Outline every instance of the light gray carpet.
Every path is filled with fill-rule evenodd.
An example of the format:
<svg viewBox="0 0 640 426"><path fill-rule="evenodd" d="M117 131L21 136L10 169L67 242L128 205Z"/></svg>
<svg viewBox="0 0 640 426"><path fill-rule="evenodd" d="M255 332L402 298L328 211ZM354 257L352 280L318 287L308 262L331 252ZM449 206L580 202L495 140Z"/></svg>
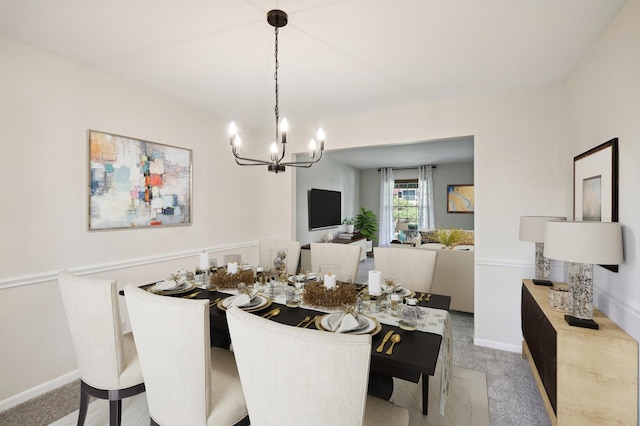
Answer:
<svg viewBox="0 0 640 426"><path fill-rule="evenodd" d="M489 426L489 418L485 374L458 367L454 367L452 374L453 379L449 397L445 411L445 416L440 416L438 408L439 388L439 375L434 376L429 383L429 415L426 417L421 414L421 384L417 384L394 379L394 392L392 396L392 401L409 409L410 419L409 426L458 426L462 425L483 426ZM145 426L149 424L149 417L145 394L141 394L134 397L123 400L123 406L122 417L124 425L139 426ZM108 403L103 400L96 400L89 407L85 426L107 426L109 417L108 412ZM50 426L75 426L79 414L75 411L51 424Z"/></svg>

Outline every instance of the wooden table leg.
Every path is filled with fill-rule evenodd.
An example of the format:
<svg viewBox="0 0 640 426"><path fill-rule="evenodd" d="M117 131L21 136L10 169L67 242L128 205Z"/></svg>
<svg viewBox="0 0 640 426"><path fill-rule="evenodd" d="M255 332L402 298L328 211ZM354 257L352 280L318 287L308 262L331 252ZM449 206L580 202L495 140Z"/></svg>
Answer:
<svg viewBox="0 0 640 426"><path fill-rule="evenodd" d="M429 384L429 375L422 375L422 395L423 415L427 416L428 412L428 406Z"/></svg>

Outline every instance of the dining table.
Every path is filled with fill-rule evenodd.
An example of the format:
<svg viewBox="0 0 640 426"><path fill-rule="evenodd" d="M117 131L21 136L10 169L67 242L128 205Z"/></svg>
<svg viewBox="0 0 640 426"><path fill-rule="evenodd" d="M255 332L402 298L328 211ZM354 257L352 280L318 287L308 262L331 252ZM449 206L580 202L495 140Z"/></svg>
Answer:
<svg viewBox="0 0 640 426"><path fill-rule="evenodd" d="M382 312L376 314L366 313L364 314L379 320L381 328L372 338L369 389L369 394L388 400L393 393L393 377L417 383L422 379L422 415L428 415L429 377L434 375L439 358L442 359L441 350L443 335L437 333L418 330L414 331L405 331L398 326L397 321L386 321L382 319L386 314ZM224 289L209 290L197 286L187 292L167 296L194 299L208 299L210 303L210 329L211 345L229 349L231 344L225 309L219 308L219 301L236 294L238 290ZM263 309L252 311L253 314L263 316L278 307L280 312L268 319L285 325L302 327L317 330L315 319L331 311L316 307L303 305L295 308L286 306L284 297L274 297L269 305ZM418 306L431 309L435 312L448 311L451 301L450 296L417 292L415 296ZM386 335L400 334L400 341L395 345L390 356L386 353L392 343L389 339L384 345L384 350L380 352L376 350ZM356 284L351 284L356 286L356 291L360 292L367 286ZM148 288L155 283L142 285L141 288Z"/></svg>

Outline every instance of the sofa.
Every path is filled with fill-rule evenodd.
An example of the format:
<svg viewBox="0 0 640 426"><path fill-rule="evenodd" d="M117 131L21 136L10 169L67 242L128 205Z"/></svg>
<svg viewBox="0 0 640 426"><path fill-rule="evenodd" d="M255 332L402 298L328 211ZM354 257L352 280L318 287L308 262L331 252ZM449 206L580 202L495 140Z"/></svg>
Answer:
<svg viewBox="0 0 640 426"><path fill-rule="evenodd" d="M431 292L435 294L441 294L451 296L450 310L474 313L474 265L475 261L473 231L465 231L466 238L452 248L444 248L439 242L427 242L417 245L416 249L437 250L438 254L434 279ZM432 230L421 230L422 241L425 241L425 236L430 237Z"/></svg>
<svg viewBox="0 0 640 426"><path fill-rule="evenodd" d="M454 249L442 249L440 243L427 243L414 249L436 250L438 253L435 272L431 293L451 296L450 310L474 313L474 250L461 246L454 247Z"/></svg>

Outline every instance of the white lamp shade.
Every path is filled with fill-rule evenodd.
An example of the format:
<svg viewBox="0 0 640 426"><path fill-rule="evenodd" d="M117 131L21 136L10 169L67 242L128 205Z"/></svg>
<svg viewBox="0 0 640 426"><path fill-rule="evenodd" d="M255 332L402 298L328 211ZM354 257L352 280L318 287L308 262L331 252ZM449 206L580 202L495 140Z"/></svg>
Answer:
<svg viewBox="0 0 640 426"><path fill-rule="evenodd" d="M567 221L565 222L547 222L545 227L544 256L553 259L569 262L593 264L615 265L623 262L623 250L621 224L617 222L577 222Z"/></svg>
<svg viewBox="0 0 640 426"><path fill-rule="evenodd" d="M396 231L405 231L409 230L409 223L407 222L397 222L396 227Z"/></svg>
<svg viewBox="0 0 640 426"><path fill-rule="evenodd" d="M545 224L549 221L566 221L566 217L554 216L521 216L520 219L519 236L519 240L533 242L545 242Z"/></svg>

